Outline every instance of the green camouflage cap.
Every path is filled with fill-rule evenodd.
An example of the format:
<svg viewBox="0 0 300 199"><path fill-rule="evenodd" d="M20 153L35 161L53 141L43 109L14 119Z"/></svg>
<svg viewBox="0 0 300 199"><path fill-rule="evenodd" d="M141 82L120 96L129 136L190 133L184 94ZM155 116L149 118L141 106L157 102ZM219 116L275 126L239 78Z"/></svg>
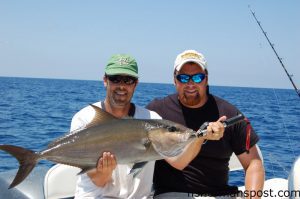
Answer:
<svg viewBox="0 0 300 199"><path fill-rule="evenodd" d="M113 55L109 60L107 66L106 64L105 73L108 75L117 75L124 74L138 78L138 68L137 63L135 59L129 55L123 54L115 54L117 55Z"/></svg>

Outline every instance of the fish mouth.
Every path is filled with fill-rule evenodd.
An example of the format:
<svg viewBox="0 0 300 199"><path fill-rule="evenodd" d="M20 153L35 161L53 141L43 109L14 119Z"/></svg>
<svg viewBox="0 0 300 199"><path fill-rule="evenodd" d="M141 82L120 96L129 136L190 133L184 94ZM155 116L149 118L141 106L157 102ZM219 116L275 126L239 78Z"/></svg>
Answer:
<svg viewBox="0 0 300 199"><path fill-rule="evenodd" d="M197 134L195 133L197 132L191 129L189 129L184 133L183 137L183 141L185 142L189 140L190 139L195 138Z"/></svg>
<svg viewBox="0 0 300 199"><path fill-rule="evenodd" d="M189 138L187 139L197 138L198 136L197 131L193 131L192 129L189 133Z"/></svg>

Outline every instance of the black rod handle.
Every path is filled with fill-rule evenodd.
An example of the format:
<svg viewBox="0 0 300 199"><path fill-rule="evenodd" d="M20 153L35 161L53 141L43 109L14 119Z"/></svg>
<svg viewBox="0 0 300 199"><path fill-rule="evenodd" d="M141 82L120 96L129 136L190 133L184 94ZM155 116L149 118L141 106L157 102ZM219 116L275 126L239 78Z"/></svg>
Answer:
<svg viewBox="0 0 300 199"><path fill-rule="evenodd" d="M239 114L239 115L233 117L226 120L222 122L224 126L224 128L231 126L241 121L245 118L243 114ZM197 137L202 137L206 135L207 133L207 127L209 123L207 122L206 122L202 124L200 128L195 134Z"/></svg>
<svg viewBox="0 0 300 199"><path fill-rule="evenodd" d="M240 115L235 116L224 121L223 122L225 128L233 125L241 121L245 118L243 114L238 114Z"/></svg>

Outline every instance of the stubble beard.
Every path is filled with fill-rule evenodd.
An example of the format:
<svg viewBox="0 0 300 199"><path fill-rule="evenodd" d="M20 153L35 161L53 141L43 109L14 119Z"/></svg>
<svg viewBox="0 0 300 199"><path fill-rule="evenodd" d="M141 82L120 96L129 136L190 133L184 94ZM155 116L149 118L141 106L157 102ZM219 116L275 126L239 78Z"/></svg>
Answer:
<svg viewBox="0 0 300 199"><path fill-rule="evenodd" d="M111 96L111 101L115 107L119 107L120 108L125 106L129 104L130 104L131 96L127 96L130 94L127 92L126 96L118 96L118 94L117 93L113 93ZM116 92L119 90L114 91Z"/></svg>
<svg viewBox="0 0 300 199"><path fill-rule="evenodd" d="M194 96L187 95L186 93L182 93L184 94L179 96L181 102L185 105L189 106L193 106L197 105L201 102L201 98L199 93L195 93L197 94Z"/></svg>

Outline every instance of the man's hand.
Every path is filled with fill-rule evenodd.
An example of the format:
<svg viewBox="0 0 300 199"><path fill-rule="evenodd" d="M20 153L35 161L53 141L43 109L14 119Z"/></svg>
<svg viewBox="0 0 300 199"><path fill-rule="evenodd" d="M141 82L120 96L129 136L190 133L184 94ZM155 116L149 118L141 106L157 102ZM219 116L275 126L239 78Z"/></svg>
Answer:
<svg viewBox="0 0 300 199"><path fill-rule="evenodd" d="M109 152L105 152L101 155L103 156L99 158L96 169L94 169L88 172L87 174L91 179L94 184L100 187L104 187L106 183L107 183L112 180L111 179L113 170L116 168L117 163L114 155Z"/></svg>
<svg viewBox="0 0 300 199"><path fill-rule="evenodd" d="M226 120L226 116L223 116L219 118L218 121L214 122L210 122L207 128L207 133L203 138L207 140L219 140L223 137L225 129L223 124L221 122Z"/></svg>
<svg viewBox="0 0 300 199"><path fill-rule="evenodd" d="M187 145L184 149L182 153L177 156L164 159L170 164L170 165L179 170L183 170L197 155L200 152L202 145L205 141L205 139L208 140L218 140L222 138L223 137L225 129L223 123L221 122L226 120L226 116L221 116L218 121L214 122L210 122L207 128L207 134L204 136L196 139Z"/></svg>

